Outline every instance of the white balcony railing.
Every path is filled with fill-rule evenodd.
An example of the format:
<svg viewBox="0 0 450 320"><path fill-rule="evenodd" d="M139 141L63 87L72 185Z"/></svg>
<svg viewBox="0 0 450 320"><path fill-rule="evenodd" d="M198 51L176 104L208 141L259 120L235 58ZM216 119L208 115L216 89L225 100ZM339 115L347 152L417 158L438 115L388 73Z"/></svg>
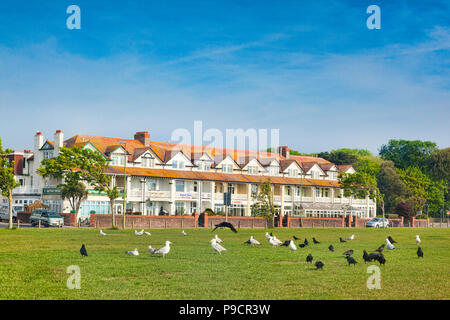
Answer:
<svg viewBox="0 0 450 320"><path fill-rule="evenodd" d="M14 195L23 194L41 194L39 188L34 188L26 186L21 186L23 187L18 187L12 190Z"/></svg>

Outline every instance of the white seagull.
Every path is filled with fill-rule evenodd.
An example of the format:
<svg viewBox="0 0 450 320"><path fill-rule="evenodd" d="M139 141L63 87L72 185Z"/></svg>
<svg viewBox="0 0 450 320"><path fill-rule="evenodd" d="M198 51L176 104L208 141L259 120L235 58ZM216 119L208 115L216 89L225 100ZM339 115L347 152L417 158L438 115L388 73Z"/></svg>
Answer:
<svg viewBox="0 0 450 320"><path fill-rule="evenodd" d="M353 234L349 237L347 237L347 240L354 240L354 234Z"/></svg>
<svg viewBox="0 0 450 320"><path fill-rule="evenodd" d="M182 234L183 236L187 236L187 233L183 230L182 229Z"/></svg>
<svg viewBox="0 0 450 320"><path fill-rule="evenodd" d="M289 249L292 251L296 251L297 249L297 247L293 241L292 239L289 244Z"/></svg>
<svg viewBox="0 0 450 320"><path fill-rule="evenodd" d="M104 233L100 228L100 234L101 236L105 236L108 234Z"/></svg>
<svg viewBox="0 0 450 320"><path fill-rule="evenodd" d="M150 244L148 247L148 252L153 254L156 250L156 248L152 248L152 247Z"/></svg>
<svg viewBox="0 0 450 320"><path fill-rule="evenodd" d="M420 239L419 235L416 235L416 243L419 244L421 243L421 239Z"/></svg>
<svg viewBox="0 0 450 320"><path fill-rule="evenodd" d="M172 244L172 242L168 241L166 241L165 244L165 246L153 252L155 254L162 254L162 255L164 259L165 255L169 253L170 249L170 244Z"/></svg>
<svg viewBox="0 0 450 320"><path fill-rule="evenodd" d="M253 238L253 236L251 236L249 240L250 244L255 245L261 245L260 242Z"/></svg>
<svg viewBox="0 0 450 320"><path fill-rule="evenodd" d="M211 245L211 246L215 251L219 252L220 255L221 253L221 251L226 251L228 250L219 244L217 242L215 238L214 237L211 241L210 239Z"/></svg>
<svg viewBox="0 0 450 320"><path fill-rule="evenodd" d="M389 250L394 250L395 248L395 247L387 238L386 241L386 248Z"/></svg>
<svg viewBox="0 0 450 320"><path fill-rule="evenodd" d="M143 229L139 232L135 230L134 232L136 236L140 236L143 235L144 231Z"/></svg>
<svg viewBox="0 0 450 320"><path fill-rule="evenodd" d="M274 236L272 237L275 242L279 245L283 243L283 242L279 240L276 236Z"/></svg>
<svg viewBox="0 0 450 320"><path fill-rule="evenodd" d="M127 251L127 254L134 255L134 256L138 256L139 254L138 250L137 249L136 247L133 251Z"/></svg>
<svg viewBox="0 0 450 320"><path fill-rule="evenodd" d="M144 233L149 236L151 236L151 233L146 231Z"/></svg>
<svg viewBox="0 0 450 320"><path fill-rule="evenodd" d="M265 236L268 240L269 239L271 238L270 234L267 232L266 231Z"/></svg>
<svg viewBox="0 0 450 320"><path fill-rule="evenodd" d="M215 238L213 239L215 239L217 243L221 243L224 241L222 240L216 235L215 234Z"/></svg>
<svg viewBox="0 0 450 320"><path fill-rule="evenodd" d="M274 237L270 237L269 239L269 243L273 246L277 246L281 244L280 243L276 241L275 241Z"/></svg>

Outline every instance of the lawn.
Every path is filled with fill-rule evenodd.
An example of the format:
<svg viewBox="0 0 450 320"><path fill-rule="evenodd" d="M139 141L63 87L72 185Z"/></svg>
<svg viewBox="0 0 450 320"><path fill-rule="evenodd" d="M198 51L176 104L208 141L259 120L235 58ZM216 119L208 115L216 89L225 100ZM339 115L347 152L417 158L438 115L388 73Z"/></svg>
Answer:
<svg viewBox="0 0 450 320"><path fill-rule="evenodd" d="M0 229L0 299L450 299L450 229L268 229L281 240L291 239L293 234L302 239L308 238L310 245L306 248L291 252L285 247L271 247L264 236L266 229L240 229L236 235L226 228L213 233L208 229L186 229L188 236L181 236L181 229L161 229L149 230L153 235L135 236L133 230L105 230L109 235L102 237L97 229L26 229L14 230ZM362 250L372 251L384 243L388 234L398 242L394 251L384 252L387 262L381 268L381 289L369 290L366 285L369 274L362 258ZM69 290L65 284L69 275L66 271L69 265L79 265L81 273L81 289ZM147 253L148 244L158 248L167 240L173 242L172 249L165 259ZM212 250L209 241L215 233L224 241L223 246L229 250L220 255ZM314 266L305 262L308 253L325 264L324 270L315 270ZM349 249L355 250L356 266L348 266L342 253ZM421 238L425 259L417 259L415 237L417 233ZM243 244L252 235L263 244L259 247L253 247ZM89 257L83 259L79 252L82 242L86 245ZM346 237L355 234L355 240L339 244L339 236ZM137 247L141 255L133 256L124 253ZM321 244L311 244L313 235L319 240ZM327 248L332 243L336 252L330 252Z"/></svg>

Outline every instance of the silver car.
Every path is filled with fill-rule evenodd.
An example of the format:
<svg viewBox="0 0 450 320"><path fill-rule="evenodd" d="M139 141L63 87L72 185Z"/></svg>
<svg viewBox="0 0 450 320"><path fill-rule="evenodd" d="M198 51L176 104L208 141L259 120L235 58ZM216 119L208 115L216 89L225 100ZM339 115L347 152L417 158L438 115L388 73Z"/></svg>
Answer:
<svg viewBox="0 0 450 320"><path fill-rule="evenodd" d="M383 218L379 217L376 217L366 222L366 227L371 227L378 228L383 227ZM384 227L390 227L390 225L388 219L384 218Z"/></svg>

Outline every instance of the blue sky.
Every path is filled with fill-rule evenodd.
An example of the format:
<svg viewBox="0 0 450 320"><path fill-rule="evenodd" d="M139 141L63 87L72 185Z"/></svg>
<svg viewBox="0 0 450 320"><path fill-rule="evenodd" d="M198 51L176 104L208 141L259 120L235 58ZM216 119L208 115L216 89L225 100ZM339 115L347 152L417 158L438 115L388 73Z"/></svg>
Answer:
<svg viewBox="0 0 450 320"><path fill-rule="evenodd" d="M302 152L319 152L341 147L364 148L376 153L379 147L392 138L432 140L442 148L450 146L450 5L448 1L170 1L6 1L0 3L0 134L5 146L20 149L32 147L34 133L39 130L51 138L56 129L63 129L66 138L79 133L131 138L136 131L148 130L153 140L169 141L172 131L178 128L193 130L193 120L202 120L204 128L280 129L280 143ZM68 30L66 9L71 3L81 7L81 30ZM366 9L371 3L381 7L381 30L368 30Z"/></svg>

